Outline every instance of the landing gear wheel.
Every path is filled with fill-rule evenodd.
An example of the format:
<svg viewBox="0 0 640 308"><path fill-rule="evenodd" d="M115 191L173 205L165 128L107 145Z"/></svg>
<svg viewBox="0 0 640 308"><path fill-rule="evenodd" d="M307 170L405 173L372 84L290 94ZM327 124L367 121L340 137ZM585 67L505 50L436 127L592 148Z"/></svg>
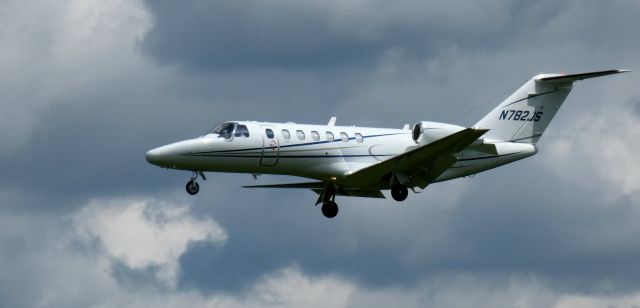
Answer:
<svg viewBox="0 0 640 308"><path fill-rule="evenodd" d="M407 198L408 194L408 190L406 186L400 184L396 184L392 186L391 190L391 194L394 200L399 201L403 201Z"/></svg>
<svg viewBox="0 0 640 308"><path fill-rule="evenodd" d="M190 180L186 185L186 191L191 195L196 195L199 191L199 184L194 180Z"/></svg>
<svg viewBox="0 0 640 308"><path fill-rule="evenodd" d="M334 201L328 201L322 204L322 212L325 217L330 218L334 218L338 213L339 209L337 205Z"/></svg>

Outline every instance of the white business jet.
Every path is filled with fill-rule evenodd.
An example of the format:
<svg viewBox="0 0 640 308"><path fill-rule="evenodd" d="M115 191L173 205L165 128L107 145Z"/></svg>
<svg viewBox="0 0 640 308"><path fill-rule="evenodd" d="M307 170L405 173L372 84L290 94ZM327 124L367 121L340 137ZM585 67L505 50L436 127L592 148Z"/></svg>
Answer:
<svg viewBox="0 0 640 308"><path fill-rule="evenodd" d="M385 198L381 191L390 189L392 198L400 202L407 198L409 189L416 193L433 183L471 175L525 158L537 153L537 142L571 90L574 81L626 72L626 70L609 70L577 74L543 74L533 77L477 123L470 128L436 122L419 122L401 129L377 128L335 125L336 117L331 118L327 125L313 125L290 123L273 123L249 121L232 121L222 123L201 137L177 142L150 150L146 154L147 161L160 167L192 171L192 175L186 186L187 193L194 195L199 192L198 176L206 180L204 172L224 172L253 174L255 179L259 174L278 174L311 178L312 182L243 186L254 188L296 188L311 189L319 195L316 204L322 204L322 213L329 218L335 217L338 212L335 196Z"/></svg>

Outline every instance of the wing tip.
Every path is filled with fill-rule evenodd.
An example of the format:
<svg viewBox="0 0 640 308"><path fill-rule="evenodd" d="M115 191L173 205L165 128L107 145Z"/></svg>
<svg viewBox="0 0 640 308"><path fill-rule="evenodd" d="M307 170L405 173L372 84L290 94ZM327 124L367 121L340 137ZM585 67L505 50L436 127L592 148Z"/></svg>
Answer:
<svg viewBox="0 0 640 308"><path fill-rule="evenodd" d="M483 135L487 132L491 130L490 129L482 128L475 126L473 127L468 128L468 130L476 132L480 135L479 136Z"/></svg>

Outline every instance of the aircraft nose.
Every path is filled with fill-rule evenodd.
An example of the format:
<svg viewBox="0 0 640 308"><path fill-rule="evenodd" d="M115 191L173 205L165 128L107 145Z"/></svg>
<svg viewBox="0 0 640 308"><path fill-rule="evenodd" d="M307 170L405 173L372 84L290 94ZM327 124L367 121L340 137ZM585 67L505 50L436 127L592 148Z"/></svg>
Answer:
<svg viewBox="0 0 640 308"><path fill-rule="evenodd" d="M171 168L175 169L177 167L184 166L185 161L182 153L190 153L197 144L195 141L199 142L199 140L185 140L155 148L150 150L146 154L146 160L151 164L165 168Z"/></svg>
<svg viewBox="0 0 640 308"><path fill-rule="evenodd" d="M146 154L146 160L150 163L156 165L158 165L160 162L163 155L162 154L160 148L154 148L156 149L149 150Z"/></svg>
<svg viewBox="0 0 640 308"><path fill-rule="evenodd" d="M166 167L170 166L175 163L174 160L174 151L171 145L166 145L160 147L149 150L146 154L146 160L150 163L162 167Z"/></svg>

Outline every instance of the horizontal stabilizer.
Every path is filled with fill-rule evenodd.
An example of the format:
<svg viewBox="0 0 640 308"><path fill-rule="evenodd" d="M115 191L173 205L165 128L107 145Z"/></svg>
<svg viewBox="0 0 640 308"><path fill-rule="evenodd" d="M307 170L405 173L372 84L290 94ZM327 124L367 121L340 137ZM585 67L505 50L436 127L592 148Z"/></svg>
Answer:
<svg viewBox="0 0 640 308"><path fill-rule="evenodd" d="M544 77L537 79L538 81L549 82L570 82L592 78L609 75L630 72L630 70L604 70L606 71L601 71L582 73L577 74L561 75L556 76Z"/></svg>

